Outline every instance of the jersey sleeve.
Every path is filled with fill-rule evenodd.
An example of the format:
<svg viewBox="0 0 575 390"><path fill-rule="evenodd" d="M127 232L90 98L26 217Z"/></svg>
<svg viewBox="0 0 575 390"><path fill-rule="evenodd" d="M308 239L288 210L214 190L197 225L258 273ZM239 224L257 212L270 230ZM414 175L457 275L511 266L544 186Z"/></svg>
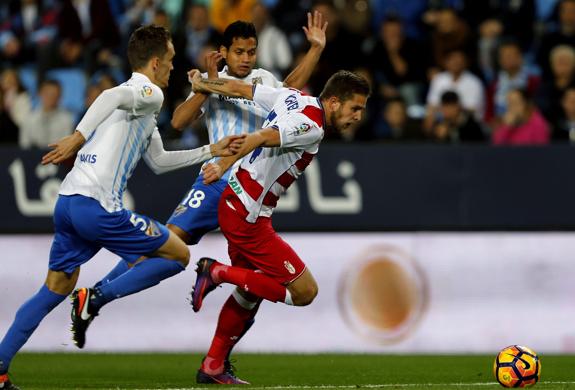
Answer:
<svg viewBox="0 0 575 390"><path fill-rule="evenodd" d="M132 86L134 103L132 109L132 113L137 116L142 116L159 112L163 102L163 92L159 87L151 83L140 84Z"/></svg>
<svg viewBox="0 0 575 390"><path fill-rule="evenodd" d="M319 142L323 138L324 132L322 128L318 127L316 123L306 116L300 113L293 113L284 116L281 120L278 120L274 126L279 130L280 136L280 147L297 147L309 145Z"/></svg>
<svg viewBox="0 0 575 390"><path fill-rule="evenodd" d="M254 85L253 101L258 104L266 111L271 111L279 95L288 88L275 88L259 84Z"/></svg>

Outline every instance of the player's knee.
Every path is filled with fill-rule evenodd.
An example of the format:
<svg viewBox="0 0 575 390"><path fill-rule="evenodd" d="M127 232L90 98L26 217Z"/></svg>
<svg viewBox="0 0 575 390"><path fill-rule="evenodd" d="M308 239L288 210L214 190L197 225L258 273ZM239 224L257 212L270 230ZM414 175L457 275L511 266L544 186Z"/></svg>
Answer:
<svg viewBox="0 0 575 390"><path fill-rule="evenodd" d="M303 288L299 290L294 294L292 292L292 300L295 306L307 306L313 302L318 293L318 286L314 281L313 283L309 283Z"/></svg>
<svg viewBox="0 0 575 390"><path fill-rule="evenodd" d="M174 257L174 260L178 261L180 263L185 267L187 267L190 261L190 253L188 248L186 245L182 245L178 247L177 252Z"/></svg>

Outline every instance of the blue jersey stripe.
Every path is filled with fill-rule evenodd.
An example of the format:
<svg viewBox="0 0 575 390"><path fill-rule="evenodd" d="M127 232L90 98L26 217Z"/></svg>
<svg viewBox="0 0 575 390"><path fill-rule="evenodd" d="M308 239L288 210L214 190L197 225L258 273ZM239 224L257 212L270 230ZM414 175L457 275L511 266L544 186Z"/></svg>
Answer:
<svg viewBox="0 0 575 390"><path fill-rule="evenodd" d="M144 138L144 124L142 120L137 120L133 122L135 122L137 126L135 131L130 132L130 134L132 141L131 147L128 156L128 158L124 166L124 171L121 180L119 190L117 194L118 198L119 206L123 205L122 198L123 193L128 179L140 158L140 154L141 144Z"/></svg>

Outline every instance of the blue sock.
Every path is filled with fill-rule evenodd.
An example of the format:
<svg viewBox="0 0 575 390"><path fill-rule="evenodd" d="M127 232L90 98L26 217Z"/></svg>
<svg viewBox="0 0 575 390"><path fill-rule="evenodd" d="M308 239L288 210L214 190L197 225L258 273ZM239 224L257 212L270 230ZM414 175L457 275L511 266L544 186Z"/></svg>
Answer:
<svg viewBox="0 0 575 390"><path fill-rule="evenodd" d="M128 262L123 259L120 259L120 260L117 264L107 275L94 285L94 287L98 287L107 284L121 275L126 272L130 269L129 266Z"/></svg>
<svg viewBox="0 0 575 390"><path fill-rule="evenodd" d="M170 260L162 258L149 258L140 262L123 274L108 283L95 288L95 293L93 297L90 301L90 312L95 313L103 306L111 301L143 290L158 284L163 280L177 274L185 269L181 263L175 260Z"/></svg>
<svg viewBox="0 0 575 390"><path fill-rule="evenodd" d="M58 294L51 291L44 285L40 290L20 307L16 313L14 321L6 334L0 344L0 374L7 372L11 361L14 356L23 346L46 315L62 302L68 296Z"/></svg>

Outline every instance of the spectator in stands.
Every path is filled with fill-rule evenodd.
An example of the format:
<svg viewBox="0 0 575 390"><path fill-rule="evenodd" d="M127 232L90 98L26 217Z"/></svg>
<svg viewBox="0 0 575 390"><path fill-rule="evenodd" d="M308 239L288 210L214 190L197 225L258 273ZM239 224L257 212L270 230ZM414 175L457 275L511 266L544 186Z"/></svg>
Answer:
<svg viewBox="0 0 575 390"><path fill-rule="evenodd" d="M83 117L88 109L100 94L103 90L99 83L92 83L87 86L85 93L84 103L84 107L80 117Z"/></svg>
<svg viewBox="0 0 575 390"><path fill-rule="evenodd" d="M470 142L474 142L483 141L485 138L481 127L471 114L462 107L458 94L453 91L446 91L441 96L440 113L439 117L433 125L429 137L435 141L447 143Z"/></svg>
<svg viewBox="0 0 575 390"><path fill-rule="evenodd" d="M424 138L421 128L421 124L407 116L407 107L405 101L400 97L395 97L386 100L379 113L377 112L371 114L376 117L373 123L373 128L374 135L377 139L384 140L392 139L395 140L420 140Z"/></svg>
<svg viewBox="0 0 575 390"><path fill-rule="evenodd" d="M22 127L24 121L29 115L31 111L31 100L30 96L22 84L15 69L7 68L9 69L4 70L0 76L0 89L3 93L3 105L4 111L8 112L12 121L20 128Z"/></svg>
<svg viewBox="0 0 575 390"><path fill-rule="evenodd" d="M568 141L575 144L575 86L571 86L565 90L561 101L562 109L562 114L554 120L552 135L553 140L558 141Z"/></svg>
<svg viewBox="0 0 575 390"><path fill-rule="evenodd" d="M312 94L319 94L330 75L341 69L354 69L365 65L364 55L361 48L363 42L362 38L348 31L345 27L341 25L340 18L338 11L331 0L317 0L314 5L311 12L318 11L323 15L324 20L328 22L326 34L326 46L309 82Z"/></svg>
<svg viewBox="0 0 575 390"><path fill-rule="evenodd" d="M21 129L19 143L21 147L27 149L32 147L45 148L50 144L73 132L73 117L71 113L58 107L61 94L61 88L59 83L53 80L46 80L41 83L39 90L40 106L31 113L25 120Z"/></svg>
<svg viewBox="0 0 575 390"><path fill-rule="evenodd" d="M525 90L515 89L509 92L507 96L508 101L507 106L507 110L503 116L501 125L497 127L493 134L492 140L495 145L541 145L548 144L551 136L549 126L543 117L532 103Z"/></svg>
<svg viewBox="0 0 575 390"><path fill-rule="evenodd" d="M454 9L450 8L445 8L438 11L437 18L432 21L431 46L433 62L436 67L441 67L447 55L454 51L464 51L468 57L473 51L473 44L472 35L469 27L464 20L460 18Z"/></svg>
<svg viewBox="0 0 575 390"><path fill-rule="evenodd" d="M23 0L19 1L11 1L8 8L8 19L0 21L0 45L2 56L4 60L13 64L34 63L43 50L45 50L53 40L57 32L56 24L57 16L56 7L44 5L45 1L39 0Z"/></svg>
<svg viewBox="0 0 575 390"><path fill-rule="evenodd" d="M499 36L511 37L518 42L523 52L532 49L534 38L534 25L536 14L536 5L534 0L491 0L487 1L467 0L461 0L461 17L466 20L472 30L480 33L485 30L497 31ZM553 0L542 0L548 2Z"/></svg>
<svg viewBox="0 0 575 390"><path fill-rule="evenodd" d="M85 68L90 75L98 69L104 67L116 66L119 59L114 55L114 51L120 43L120 34L110 9L108 1L88 0L62 0L62 5L58 17L58 36L63 44L75 43L80 44L85 63Z"/></svg>
<svg viewBox="0 0 575 390"><path fill-rule="evenodd" d="M219 33L223 33L228 25L237 20L250 21L253 8L257 0L211 0L210 4L210 16L211 24Z"/></svg>
<svg viewBox="0 0 575 390"><path fill-rule="evenodd" d="M19 130L17 125L13 121L8 111L6 110L3 99L4 99L4 93L2 89L0 89L0 144L11 144L18 145L18 140Z"/></svg>
<svg viewBox="0 0 575 390"><path fill-rule="evenodd" d="M405 31L407 37L418 40L423 38L423 32L421 20L422 16L428 5L428 0L388 0L384 1L378 0L371 0L370 3L372 11L372 24L375 30L379 27L384 19L391 16L401 19L404 23Z"/></svg>
<svg viewBox="0 0 575 390"><path fill-rule="evenodd" d="M567 45L559 45L552 49L550 56L551 74L551 78L545 80L537 91L535 100L538 107L549 121L555 121L562 113L562 105L561 100L566 89L575 83L575 49Z"/></svg>
<svg viewBox="0 0 575 390"><path fill-rule="evenodd" d="M549 62L550 54L553 48L560 45L567 45L575 48L575 0L561 0L558 7L559 25L558 30L549 32L543 35L537 55L537 63L541 66L543 73L543 78L548 79L551 75L551 70Z"/></svg>
<svg viewBox="0 0 575 390"><path fill-rule="evenodd" d="M215 43L219 41L220 36L217 32L209 23L209 11L206 5L196 3L192 3L186 13L187 17L183 33L183 50L177 51L176 61L178 57L185 59L185 70L196 68L205 64L199 60L200 54L205 46L211 42Z"/></svg>
<svg viewBox="0 0 575 390"><path fill-rule="evenodd" d="M426 131L430 130L439 107L441 97L444 92L450 90L455 91L461 98L461 104L463 108L471 112L477 120L481 120L483 116L485 104L485 97L484 88L480 79L476 76L467 70L467 58L463 50L455 50L447 54L445 61L445 71L436 75L432 80L427 98L427 110L424 124Z"/></svg>
<svg viewBox="0 0 575 390"><path fill-rule="evenodd" d="M403 31L402 22L398 18L391 16L384 19L380 29L379 38L368 57L367 62L371 68L379 88L379 94L386 98L401 96L409 106L423 103L422 95L425 81L426 56L423 48L415 41L405 37Z"/></svg>
<svg viewBox="0 0 575 390"><path fill-rule="evenodd" d="M293 61L293 57L287 36L271 22L269 11L265 5L258 1L254 6L252 13L252 21L254 24L258 35L257 60L259 66L273 73L279 79L283 79L286 72L291 66Z"/></svg>
<svg viewBox="0 0 575 390"><path fill-rule="evenodd" d="M500 69L495 80L490 85L487 92L487 107L485 117L486 122L498 121L506 111L507 107L507 95L510 90L515 89L524 89L530 96L534 96L540 81L539 76L532 73L524 63L523 54L519 45L516 41L512 40L501 41L498 52L499 65Z"/></svg>

